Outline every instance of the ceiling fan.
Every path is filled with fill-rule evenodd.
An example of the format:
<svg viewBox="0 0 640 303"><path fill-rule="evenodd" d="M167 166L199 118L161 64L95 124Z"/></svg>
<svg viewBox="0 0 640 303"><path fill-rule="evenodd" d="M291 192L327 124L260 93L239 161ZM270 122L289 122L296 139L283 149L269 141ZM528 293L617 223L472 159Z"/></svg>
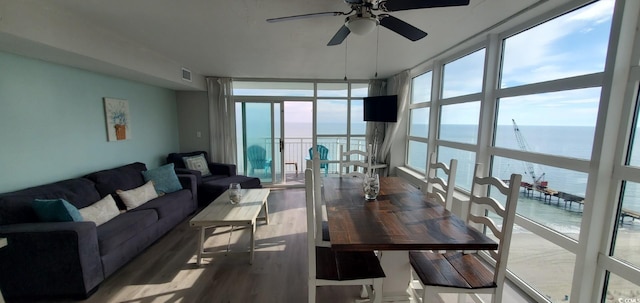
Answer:
<svg viewBox="0 0 640 303"><path fill-rule="evenodd" d="M352 31L355 34L362 35L372 31L376 26L380 25L412 41L417 41L427 36L427 33L401 20L385 13L406 10L440 7L459 6L464 6L469 4L470 0L344 0L345 3L350 6L351 10L347 12L325 12L297 15L267 19L266 21L270 23L316 17L346 15L345 22L331 39L327 45L329 46L341 44ZM380 14L373 14L378 11L384 12Z"/></svg>

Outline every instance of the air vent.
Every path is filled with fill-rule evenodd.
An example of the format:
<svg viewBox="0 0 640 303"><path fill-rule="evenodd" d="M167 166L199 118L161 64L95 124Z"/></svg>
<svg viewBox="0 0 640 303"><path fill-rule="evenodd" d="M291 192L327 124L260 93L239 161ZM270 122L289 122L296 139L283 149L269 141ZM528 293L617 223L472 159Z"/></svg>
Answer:
<svg viewBox="0 0 640 303"><path fill-rule="evenodd" d="M182 80L190 82L192 82L192 75L190 70L183 67L182 70Z"/></svg>

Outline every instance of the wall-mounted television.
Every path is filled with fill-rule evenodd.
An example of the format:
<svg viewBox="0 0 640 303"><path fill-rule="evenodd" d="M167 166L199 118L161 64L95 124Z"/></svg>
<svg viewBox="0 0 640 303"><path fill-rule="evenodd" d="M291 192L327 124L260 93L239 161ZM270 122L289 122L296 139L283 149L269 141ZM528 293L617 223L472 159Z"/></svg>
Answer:
<svg viewBox="0 0 640 303"><path fill-rule="evenodd" d="M397 95L391 95L389 96L384 96L366 97L363 99L364 117L364 121L381 122L397 122Z"/></svg>

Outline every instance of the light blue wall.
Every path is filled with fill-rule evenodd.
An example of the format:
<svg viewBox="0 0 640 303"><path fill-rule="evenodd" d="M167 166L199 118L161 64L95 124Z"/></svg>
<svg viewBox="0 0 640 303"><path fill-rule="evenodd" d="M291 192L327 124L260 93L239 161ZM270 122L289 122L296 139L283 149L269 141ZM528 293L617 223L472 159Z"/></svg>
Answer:
<svg viewBox="0 0 640 303"><path fill-rule="evenodd" d="M80 176L93 171L110 168L137 161L144 162L150 168L162 165L167 154L179 150L178 124L176 98L174 90L161 88L6 53L0 52L0 193ZM105 97L128 100L131 120L131 139L125 141L107 142L103 98Z"/></svg>

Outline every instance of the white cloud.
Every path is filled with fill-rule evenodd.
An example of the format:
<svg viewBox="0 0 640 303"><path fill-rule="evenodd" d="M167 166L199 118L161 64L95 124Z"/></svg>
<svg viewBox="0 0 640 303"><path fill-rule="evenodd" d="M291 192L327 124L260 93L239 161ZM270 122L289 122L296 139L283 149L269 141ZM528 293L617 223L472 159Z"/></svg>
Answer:
<svg viewBox="0 0 640 303"><path fill-rule="evenodd" d="M571 49L561 49L563 39L567 39L569 35L582 32L589 32L593 30L594 26L610 21L613 4L613 0L603 0L590 5L515 35L507 39L504 58L503 73L505 77L504 81L514 81L518 83L533 83L593 72L593 66L583 66L584 61L579 61L582 56L598 56L604 58L605 47L593 44L591 48L578 51ZM597 64L590 61L589 64ZM577 64L573 62L577 60Z"/></svg>

